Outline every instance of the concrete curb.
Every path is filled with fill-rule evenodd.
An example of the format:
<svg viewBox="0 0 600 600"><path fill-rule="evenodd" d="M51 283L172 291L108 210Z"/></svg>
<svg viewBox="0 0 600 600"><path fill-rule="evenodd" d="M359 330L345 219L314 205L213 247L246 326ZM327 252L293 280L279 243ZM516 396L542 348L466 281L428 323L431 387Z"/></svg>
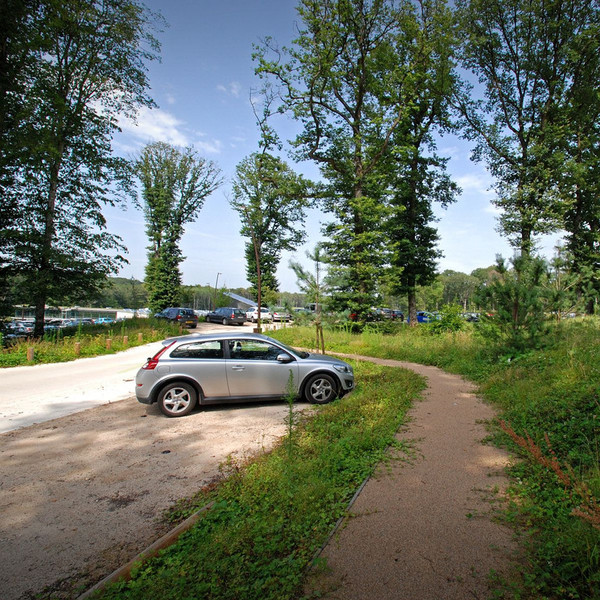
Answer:
<svg viewBox="0 0 600 600"><path fill-rule="evenodd" d="M78 597L77 600L85 600L91 597L95 593L103 589L109 584L122 579L126 581L131 578L131 572L134 567L157 555L159 551L173 544L178 538L182 534L188 530L203 517L206 512L215 504L212 502L203 507L175 528L166 534L140 553L130 561L110 574Z"/></svg>

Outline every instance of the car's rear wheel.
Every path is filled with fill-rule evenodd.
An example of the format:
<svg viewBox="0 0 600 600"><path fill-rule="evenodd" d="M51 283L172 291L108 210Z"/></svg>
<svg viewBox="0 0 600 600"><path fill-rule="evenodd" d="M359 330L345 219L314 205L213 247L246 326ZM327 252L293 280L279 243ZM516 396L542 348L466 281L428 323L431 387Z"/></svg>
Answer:
<svg viewBox="0 0 600 600"><path fill-rule="evenodd" d="M331 376L327 374L318 374L311 377L307 382L304 389L304 394L307 401L316 404L325 404L334 400L337 396L337 387L335 379Z"/></svg>
<svg viewBox="0 0 600 600"><path fill-rule="evenodd" d="M169 417L177 417L184 416L190 413L197 404L197 392L192 386L186 383L178 382L169 384L161 390L158 400L158 404L162 413Z"/></svg>
<svg viewBox="0 0 600 600"><path fill-rule="evenodd" d="M226 318L223 318L222 323L224 325L228 325L228 322Z"/></svg>

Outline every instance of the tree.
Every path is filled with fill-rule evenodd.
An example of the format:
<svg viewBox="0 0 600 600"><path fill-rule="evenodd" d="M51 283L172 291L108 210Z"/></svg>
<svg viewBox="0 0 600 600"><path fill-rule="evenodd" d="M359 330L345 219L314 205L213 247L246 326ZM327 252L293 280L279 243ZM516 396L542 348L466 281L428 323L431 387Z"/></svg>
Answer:
<svg viewBox="0 0 600 600"><path fill-rule="evenodd" d="M593 27L589 35L598 54L597 11L596 2L575 0L462 0L458 3L463 17L462 26L465 33L462 64L477 76L484 89L485 99L477 101L471 99L472 86L467 86L457 102L470 138L477 142L474 154L475 159L485 158L489 169L496 180L497 204L502 210L501 227L507 237L523 253L531 253L536 235L553 231L561 227L565 206L558 192L560 186L557 175L564 171L564 137L569 129L570 102L576 95L575 90L581 77L585 77L585 61L579 61L581 33ZM589 80L589 87L597 85L597 76Z"/></svg>
<svg viewBox="0 0 600 600"><path fill-rule="evenodd" d="M269 40L258 53L259 73L270 75L280 87L284 110L290 110L304 128L294 143L298 157L318 162L327 184L323 192L324 207L335 219L323 229L328 237L325 248L332 262L332 273L339 275L339 285L333 291L335 306L365 316L373 304L386 261L391 254L397 278L403 271L406 281L395 286L403 293L410 287L414 305L414 290L420 279L434 276L435 236L423 228L432 220L432 212L427 210L435 194L445 202L450 201L452 184L439 180L430 195L423 194L425 176L432 182L435 172L444 162L436 157L424 159L425 146L431 149L430 129L445 120L445 95L452 84L450 53L452 29L444 1L424 0L414 3L397 3L390 0L303 0L297 10L304 24L293 48L279 52ZM413 176L414 185L410 193L404 183L407 176ZM393 218L389 219L387 201L392 198ZM390 237L395 250L388 254ZM400 216L409 203L412 210ZM420 261L414 256L418 245ZM404 151L412 144L414 152Z"/></svg>
<svg viewBox="0 0 600 600"><path fill-rule="evenodd" d="M449 305L457 304L461 306L463 311L468 310L473 297L479 286L479 280L475 277L463 273L450 270L445 270L440 277L444 285L443 300L444 304Z"/></svg>
<svg viewBox="0 0 600 600"><path fill-rule="evenodd" d="M336 292L347 307L364 315L371 306L383 261L383 238L381 234L384 210L377 167L389 144L391 134L399 123L404 106L398 103L398 92L406 76L394 46L394 34L405 13L390 0L302 0L297 7L302 29L292 48L280 50L268 39L255 55L259 65L257 71L276 85L282 97L282 111L290 111L304 128L294 142L298 158L317 161L328 184L323 192L324 206L335 220L324 228L328 238L326 250L333 261L347 270L347 288Z"/></svg>
<svg viewBox="0 0 600 600"><path fill-rule="evenodd" d="M264 150L252 154L241 161L236 168L236 175L232 185L233 196L230 203L239 215L242 224L241 235L250 239L246 246L247 276L255 291L259 309L263 300L263 285L273 292L278 290L276 271L283 251L295 249L305 238L305 233L302 227L305 217L305 209L308 205L308 182L296 173L282 160Z"/></svg>
<svg viewBox="0 0 600 600"><path fill-rule="evenodd" d="M321 316L322 312L323 295L327 290L329 286L326 278L323 278L322 273L323 264L325 257L323 253L321 244L317 244L312 253L307 251L306 256L313 261L314 267L314 273L309 271L296 261L290 261L290 266L296 275L298 285L305 294L308 301L315 303L315 309L316 317L315 321L316 333L316 346L324 355L325 351L325 346Z"/></svg>
<svg viewBox="0 0 600 600"><path fill-rule="evenodd" d="M530 348L536 347L546 329L544 305L544 294L543 285L546 279L546 266L543 259L525 254L515 256L512 260L512 270L500 256L496 266L497 275L489 285L480 289L478 301L482 306L492 311L493 315L483 318L481 330L485 336L505 346L510 351L522 352Z"/></svg>
<svg viewBox="0 0 600 600"><path fill-rule="evenodd" d="M3 42L10 41L8 52L3 55L2 76L15 74L14 89L7 95L5 86L1 91L3 138L8 144L0 162L2 182L8 198L18 198L18 207L2 215L3 239L10 239L10 245L1 247L3 272L20 274L26 281L35 306L36 319L35 336L43 335L45 303L49 300L81 300L94 293L106 280L106 276L123 262L121 240L106 231L102 205L115 203L127 188L130 178L126 162L111 155L111 137L118 127L117 115L134 115L139 106L152 106L147 90L146 62L156 58L158 44L149 32L154 17L136 0L40 0L24 3L25 12L19 12L9 26L15 37L5 35ZM20 126L8 135L6 125L16 122Z"/></svg>
<svg viewBox="0 0 600 600"><path fill-rule="evenodd" d="M148 263L146 269L146 286L148 291L150 308L155 311L178 304L181 275L179 266L183 259L179 246L185 225L197 219L206 198L221 185L220 169L213 163L202 158L191 148L181 150L161 141L146 146L135 164L135 171L141 183L143 203L137 202L144 212L146 223L146 230L150 243L148 247Z"/></svg>
<svg viewBox="0 0 600 600"><path fill-rule="evenodd" d="M392 145L389 155L390 193L390 215L386 223L390 244L389 255L391 284L393 293L407 295L410 325L417 325L416 286L426 286L436 278L437 259L442 255L437 247L438 235L432 224L435 219L432 206L436 201L444 207L454 201L459 189L445 171L447 160L436 155L433 132L450 128L449 100L455 86L453 59L455 40L453 17L445 2L424 0L418 0L398 44L405 62L404 68L411 75L403 87L402 100L405 107L403 118L391 137Z"/></svg>
<svg viewBox="0 0 600 600"><path fill-rule="evenodd" d="M593 314L597 297L600 292L600 194L600 97L598 93L598 82L600 78L600 13L597 2L580 2L574 7L578 14L577 21L579 25L568 57L573 78L568 90L566 115L561 130L563 134L562 147L556 148L556 153L565 159L561 169L557 171L561 199L567 204L562 227L566 232L566 247L571 259L570 269L578 276L577 293L584 303L588 314Z"/></svg>
<svg viewBox="0 0 600 600"><path fill-rule="evenodd" d="M312 252L307 251L306 256L314 263L314 272L309 271L300 263L296 261L290 261L289 265L295 274L297 279L298 286L305 296L307 302L315 303L318 307L323 303L323 298L329 287L326 277L323 276L323 266L326 259L321 244L317 244ZM316 312L320 312L319 307Z"/></svg>

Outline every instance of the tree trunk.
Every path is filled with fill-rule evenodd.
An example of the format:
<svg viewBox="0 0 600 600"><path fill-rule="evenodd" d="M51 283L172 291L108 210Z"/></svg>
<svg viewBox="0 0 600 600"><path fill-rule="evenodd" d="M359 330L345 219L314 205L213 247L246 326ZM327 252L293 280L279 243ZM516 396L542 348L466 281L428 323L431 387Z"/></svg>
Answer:
<svg viewBox="0 0 600 600"><path fill-rule="evenodd" d="M416 289L412 285L408 293L408 309L409 325L414 328L418 323L417 319L416 296Z"/></svg>
<svg viewBox="0 0 600 600"><path fill-rule="evenodd" d="M50 182L46 207L44 213L44 230L40 250L40 259L38 265L39 275L36 283L35 302L35 314L34 337L41 338L44 334L44 324L45 308L48 292L48 279L50 275L52 246L55 234L56 201L58 192L59 176L62 156L66 145L62 141L57 144L58 158L50 167Z"/></svg>

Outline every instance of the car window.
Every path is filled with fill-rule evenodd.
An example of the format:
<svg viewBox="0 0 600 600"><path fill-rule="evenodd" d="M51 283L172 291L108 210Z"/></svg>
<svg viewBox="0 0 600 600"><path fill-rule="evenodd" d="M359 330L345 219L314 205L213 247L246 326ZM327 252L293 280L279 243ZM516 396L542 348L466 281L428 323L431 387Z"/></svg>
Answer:
<svg viewBox="0 0 600 600"><path fill-rule="evenodd" d="M196 342L182 345L173 350L170 355L171 358L183 358L206 359L219 359L223 358L222 344L218 341L207 341L203 342Z"/></svg>
<svg viewBox="0 0 600 600"><path fill-rule="evenodd" d="M278 356L282 354L282 350L276 346L266 342L255 340L231 340L229 343L230 355L233 360L259 360L276 361Z"/></svg>

